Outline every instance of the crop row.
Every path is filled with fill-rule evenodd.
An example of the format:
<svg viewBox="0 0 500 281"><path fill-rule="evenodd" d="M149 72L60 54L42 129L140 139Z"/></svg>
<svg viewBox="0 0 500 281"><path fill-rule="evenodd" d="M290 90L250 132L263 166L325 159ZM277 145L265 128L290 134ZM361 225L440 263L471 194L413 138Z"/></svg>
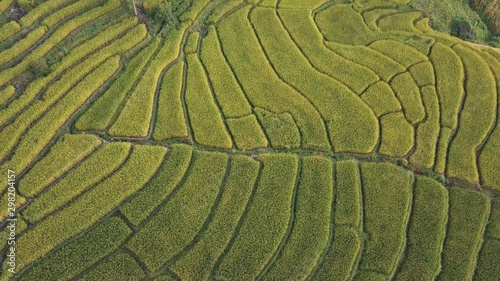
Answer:
<svg viewBox="0 0 500 281"><path fill-rule="evenodd" d="M20 261L17 266L21 269L45 255L55 247L90 227L111 211L117 207L127 198L140 189L153 176L163 160L166 153L166 148L155 146L135 146L133 151L126 163L121 169L78 198L70 204L36 224L28 231L19 237L17 242L24 246L19 248L16 254Z"/></svg>
<svg viewBox="0 0 500 281"><path fill-rule="evenodd" d="M76 64L86 56L93 52L98 48L115 38L123 32L135 25L137 21L132 18L128 18L120 22L105 29L93 38L71 50L67 56L63 58L60 62L54 65L54 70L44 77L39 78L29 84L22 94L15 100L11 102L8 106L0 115L0 123L4 124L7 120L25 108L36 96L39 92L52 83L52 81L67 71L68 68Z"/></svg>
<svg viewBox="0 0 500 281"><path fill-rule="evenodd" d="M179 46L183 36L185 27L180 28L182 29L171 32L168 37L164 40L162 45L146 69L132 93L128 98L115 123L109 128L109 135L120 136L144 137L149 134L154 103L157 92L157 84L161 75L163 70L172 62L176 59L179 51Z"/></svg>
<svg viewBox="0 0 500 281"><path fill-rule="evenodd" d="M224 54L236 77L240 83L249 101L253 107L259 107L275 113L289 112L296 121L302 136L302 147L308 149L313 149L329 147L327 134L321 117L308 100L303 97L292 88L281 81L276 75L262 51L259 47L259 43L256 37L252 35L253 31L252 27L247 20L247 17L250 7L240 9L226 18L218 27L218 33ZM246 47L245 52L240 48L243 43ZM240 35L245 33L245 37Z"/></svg>
<svg viewBox="0 0 500 281"><path fill-rule="evenodd" d="M42 24L50 28L66 18L76 14L80 13L91 6L101 3L104 0L92 0L88 1L78 1L61 9L42 20ZM36 9L40 9L39 7Z"/></svg>
<svg viewBox="0 0 500 281"><path fill-rule="evenodd" d="M16 77L28 69L31 63L37 61L50 51L55 46L63 39L73 31L82 25L91 21L98 17L103 15L108 12L117 8L121 5L119 0L110 0L105 5L95 8L72 19L61 26L46 40L18 64L8 69L4 70L0 76L0 85L3 85L12 79Z"/></svg>
<svg viewBox="0 0 500 281"><path fill-rule="evenodd" d="M0 91L0 106L4 106L15 94L15 90L16 91L14 86L10 85L1 90Z"/></svg>
<svg viewBox="0 0 500 281"><path fill-rule="evenodd" d="M42 17L47 15L53 13L53 11L58 11L60 7L70 4L74 0L54 0L56 1L45 2L38 5L28 13L21 18L20 23L23 28L29 27L30 26Z"/></svg>
<svg viewBox="0 0 500 281"><path fill-rule="evenodd" d="M152 42L133 58L128 63L125 70L114 82L111 87L104 92L75 123L75 128L82 131L91 130L103 131L110 125L120 105L121 104L125 103L125 98L132 88L136 79L143 70L149 60L156 49L158 48L159 40L155 40Z"/></svg>
<svg viewBox="0 0 500 281"><path fill-rule="evenodd" d="M0 65L3 65L12 61L18 56L24 52L37 42L42 36L46 33L47 29L45 26L41 26L28 34L26 37L18 42L10 48L1 52L0 53Z"/></svg>

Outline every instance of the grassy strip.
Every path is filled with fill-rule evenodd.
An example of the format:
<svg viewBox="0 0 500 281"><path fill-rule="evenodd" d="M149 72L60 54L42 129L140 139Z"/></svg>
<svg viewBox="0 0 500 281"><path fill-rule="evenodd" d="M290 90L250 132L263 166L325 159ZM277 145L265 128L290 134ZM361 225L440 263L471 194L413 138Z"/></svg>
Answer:
<svg viewBox="0 0 500 281"><path fill-rule="evenodd" d="M205 146L226 149L232 148L232 141L224 125L222 117L213 99L211 90L205 77L203 67L196 55L188 55L187 60L188 68L186 88L186 104L189 115L189 120L193 129L194 137L195 141L200 144Z"/></svg>
<svg viewBox="0 0 500 281"><path fill-rule="evenodd" d="M116 280L143 280L146 276L145 272L141 268L137 261L129 254L124 252L118 252L112 256L87 273L79 280L86 281Z"/></svg>
<svg viewBox="0 0 500 281"><path fill-rule="evenodd" d="M425 86L421 91L423 102L427 112L427 117L425 121L417 127L416 149L410 158L410 162L422 167L429 169L433 167L434 163L437 142L439 137L440 126L439 121L439 103L435 88L434 86Z"/></svg>
<svg viewBox="0 0 500 281"><path fill-rule="evenodd" d="M52 27L64 19L80 12L91 6L99 3L103 1L101 0L88 0L86 1L78 1L61 9L42 20L42 24L50 28Z"/></svg>
<svg viewBox="0 0 500 281"><path fill-rule="evenodd" d="M178 50L184 30L184 28L171 32L163 42L163 46L151 61L136 87L131 95L128 99L118 118L109 130L109 134L116 136L144 137L148 136L153 111L154 99L157 88L157 84L161 75L163 70L170 63L176 59L178 54Z"/></svg>
<svg viewBox="0 0 500 281"><path fill-rule="evenodd" d="M31 64L39 60L68 35L80 26L93 20L120 6L120 0L111 0L103 6L100 6L82 14L65 23L60 27L41 45L34 50L18 64L8 69L6 69L0 77L0 85L3 85L21 74L25 71L28 70ZM52 1L45 3L54 3ZM36 11L40 9L35 9L32 11Z"/></svg>
<svg viewBox="0 0 500 281"><path fill-rule="evenodd" d="M371 270L385 273L389 275L394 271L404 244L409 213L409 208L411 204L411 188L412 176L408 171L389 163L365 163L360 166L363 180L364 208L364 227L368 237L364 248L359 267L360 269Z"/></svg>
<svg viewBox="0 0 500 281"><path fill-rule="evenodd" d="M484 244L480 253L476 272L473 280L482 281L498 280L498 262L500 259L500 240L485 240Z"/></svg>
<svg viewBox="0 0 500 281"><path fill-rule="evenodd" d="M490 202L485 194L460 188L452 188L449 192L450 203L448 228L447 237L444 244L442 264L442 270L438 278L440 280L471 280L474 272L480 248L488 214L490 207Z"/></svg>
<svg viewBox="0 0 500 281"><path fill-rule="evenodd" d="M22 17L20 21L21 27L25 28L30 26L42 17L54 12L55 11L59 10L59 7L66 5L71 2L73 1L71 0L53 0L55 1L50 1L44 2L39 5L34 9L30 10L30 12Z"/></svg>
<svg viewBox="0 0 500 281"><path fill-rule="evenodd" d="M207 36L203 39L201 49L201 59L207 69L208 75L213 87L215 96L221 107L223 113L226 118L232 118L245 116L252 113L250 105L246 99L245 96L229 66L225 63L225 59L219 44L215 27L211 26L209 28Z"/></svg>
<svg viewBox="0 0 500 281"><path fill-rule="evenodd" d="M422 121L426 116L425 108L424 107L419 88L413 79L410 73L406 72L395 77L390 84L396 95L401 103L405 115L409 122L413 125L417 123Z"/></svg>
<svg viewBox="0 0 500 281"><path fill-rule="evenodd" d="M479 177L476 159L476 149L487 136L490 129L494 124L496 117L497 100L495 79L487 63L475 52L467 48L457 44L454 49L462 58L467 76L465 83L466 96L463 108L461 112L460 124L457 135L450 146L447 170L447 176L459 178L471 182L479 182Z"/></svg>
<svg viewBox="0 0 500 281"><path fill-rule="evenodd" d="M354 269L355 269L356 259L361 249L361 238L358 232L352 228L347 226L335 226L334 231L334 236L332 244L329 247L322 263L318 267L311 280L319 281L330 280L341 280L345 281L349 280Z"/></svg>
<svg viewBox="0 0 500 281"><path fill-rule="evenodd" d="M363 153L370 152L375 146L377 141L378 125L375 117L368 107L360 99L341 84L325 75L320 73L312 67L291 39L273 9L257 7L252 11L251 20L262 45L275 69L285 82L291 85L307 97L324 118L328 126L333 146L337 151L350 151Z"/></svg>
<svg viewBox="0 0 500 281"><path fill-rule="evenodd" d="M198 32L190 32L188 36L187 37L186 43L184 45L184 53L187 54L193 54L197 53L198 49L198 43L200 39L200 33Z"/></svg>
<svg viewBox="0 0 500 281"><path fill-rule="evenodd" d="M390 57L402 65L408 68L409 67L420 62L423 62L428 60L427 56L421 53L414 48L402 42L397 40L387 39L381 39L383 40L378 40L369 45L369 47L386 55Z"/></svg>
<svg viewBox="0 0 500 281"><path fill-rule="evenodd" d="M50 187L28 206L23 210L23 214L28 221L35 223L76 197L83 192L109 176L124 162L130 150L130 144L126 143L109 143L99 149L84 162L61 180Z"/></svg>
<svg viewBox="0 0 500 281"><path fill-rule="evenodd" d="M371 69L383 80L387 82L398 73L405 71L405 67L393 60L389 57L368 47L364 46L354 46L341 44L333 42L325 42L326 46L340 55L358 64L360 64Z"/></svg>
<svg viewBox="0 0 500 281"><path fill-rule="evenodd" d="M498 116L496 127L491 134L479 156L479 163L478 163L481 174L482 184L497 191L500 191L500 172L500 160L498 156L498 151L500 151L500 121ZM498 110L500 110L500 60L496 60L494 57L487 53L482 52L483 57L490 65L490 67L495 77L497 85L497 94Z"/></svg>
<svg viewBox="0 0 500 281"><path fill-rule="evenodd" d="M130 61L125 70L105 93L95 101L87 111L79 118L75 124L75 128L79 130L105 130L111 123L116 112L130 90L139 75L151 57L155 49L159 46L160 40L158 39L153 41Z"/></svg>
<svg viewBox="0 0 500 281"><path fill-rule="evenodd" d="M138 225L144 221L178 185L187 171L193 154L193 149L186 145L173 144L167 160L160 169L158 175L154 178L146 189L140 191L120 208L120 210L132 224Z"/></svg>
<svg viewBox="0 0 500 281"><path fill-rule="evenodd" d="M10 85L8 86L2 90L0 90L0 106L6 105L5 104L6 102L14 96L15 92L16 91L14 86Z"/></svg>
<svg viewBox="0 0 500 281"><path fill-rule="evenodd" d="M350 45L366 45L373 41L378 36L366 25L362 16L359 12L355 10L352 4L336 4L338 5L333 5L322 11L317 14L315 19L319 29L327 41Z"/></svg>
<svg viewBox="0 0 500 281"><path fill-rule="evenodd" d="M379 81L368 88L365 93L361 96L362 100L371 108L378 117L385 114L402 110L400 103L396 97L394 92L390 86L385 82Z"/></svg>
<svg viewBox="0 0 500 281"><path fill-rule="evenodd" d="M434 68L431 62L430 61L426 61L415 65L409 68L409 72L413 78L413 79L419 87L422 87L430 85L435 85L435 77Z"/></svg>
<svg viewBox="0 0 500 281"><path fill-rule="evenodd" d="M13 60L24 52L36 43L47 31L47 27L41 26L31 32L23 39L19 41L14 45L10 48L4 51L0 52L0 65L5 64Z"/></svg>
<svg viewBox="0 0 500 281"><path fill-rule="evenodd" d="M71 90L64 97L60 99L54 107L49 111L35 124L31 124L31 120L18 119L21 124L21 128L17 128L18 122L14 122L5 130L1 134L10 132L13 139L5 148L9 150L13 148L21 134L24 132L24 128L31 125L31 127L21 138L10 160L3 165L11 169L19 171L23 170L45 147L73 113L107 80L119 69L119 57L116 56L109 59L86 77ZM30 123L21 123L26 120ZM39 103L40 107L44 103ZM29 119L34 116L28 116Z"/></svg>
<svg viewBox="0 0 500 281"><path fill-rule="evenodd" d="M288 113L282 113L278 114L259 108L255 108L255 112L261 123L268 137L272 147L276 149L285 149L296 148L300 147L301 140L300 133L292 116Z"/></svg>
<svg viewBox="0 0 500 281"><path fill-rule="evenodd" d="M109 253L117 249L132 232L122 220L116 217L110 217L101 222L85 234L71 241L61 248L55 251L49 256L36 263L30 268L19 276L19 280L67 280L73 278L79 273L103 258Z"/></svg>
<svg viewBox="0 0 500 281"><path fill-rule="evenodd" d="M205 22L208 26L214 24L220 20L221 20L221 18L232 10L243 4L246 1L242 0L226 0L211 11L210 15L207 18Z"/></svg>
<svg viewBox="0 0 500 281"><path fill-rule="evenodd" d="M326 47L323 43L323 38L321 34L318 30L310 11L303 9L286 9L278 11L284 22L285 26L291 34L298 46L309 60L316 68L353 89L356 94L361 94L365 88L380 79L372 70L364 66L356 64L344 58ZM345 21L345 17L342 15L343 21ZM350 37L354 36L352 33Z"/></svg>
<svg viewBox="0 0 500 281"><path fill-rule="evenodd" d="M241 150L254 150L260 148L264 148L268 146L268 141L259 124L256 119L255 115L252 114L244 117L227 119L227 123L232 136L233 136L236 147Z"/></svg>
<svg viewBox="0 0 500 281"><path fill-rule="evenodd" d="M72 167L76 163L84 158L94 152L101 143L98 137L91 135L64 135L51 149L49 153L40 161L35 164L30 170L19 182L18 190L25 196L31 197L37 194L47 186L62 175L66 171Z"/></svg>
<svg viewBox="0 0 500 281"><path fill-rule="evenodd" d="M344 224L352 226L356 228L360 225L362 208L361 203L361 189L360 174L358 164L355 160L349 160L345 161L341 161L336 163L336 189L337 191L335 199L335 219L334 221L336 225L344 225Z"/></svg>
<svg viewBox="0 0 500 281"><path fill-rule="evenodd" d="M298 160L295 155L287 154L267 154L258 156L263 163L263 170L252 205L251 205L246 218L234 243L218 268L215 278L219 280L249 280L255 278L265 266L276 251L286 233L291 212L291 205L298 166Z"/></svg>
<svg viewBox="0 0 500 281"><path fill-rule="evenodd" d="M83 59L82 58L103 45L113 38L114 38L124 31L136 24L137 20L130 18L125 20L107 28L98 35L75 48L64 59L54 66L54 70L47 75L36 80L28 85L23 94L9 104L8 108L1 111L0 118L0 123L3 124L12 116L23 109L27 104L35 98L37 94L50 84L59 75L68 72L59 83L67 83L67 81L72 81L76 77L81 77L85 73L96 66L88 62L92 62L89 57L85 63L77 66L72 66ZM138 27L130 32L134 34L142 29ZM125 40L135 42L134 38L126 36ZM119 44L125 44L120 40ZM60 84L55 88L61 88ZM68 70L69 67L75 68ZM145 28L142 28L146 34ZM96 56L94 54L91 58ZM60 92L66 92L64 90ZM36 114L30 114L33 116Z"/></svg>
<svg viewBox="0 0 500 281"><path fill-rule="evenodd" d="M251 7L248 6L233 13L220 23L218 30L223 50L236 76L240 82L249 100L254 107L259 107L273 112L280 113L289 112L297 123L302 135L302 144L304 149L324 149L327 139L327 135L320 115L309 102L293 89L278 78L267 60L266 56L263 52L251 26L247 19L247 15ZM243 45L247 47L244 49L240 48Z"/></svg>
<svg viewBox="0 0 500 281"><path fill-rule="evenodd" d="M27 265L48 254L53 248L88 228L119 205L127 198L142 187L154 174L163 160L166 150L165 148L157 146L136 146L130 158L122 169L82 196L78 200L67 206L60 211L42 221L29 231L17 239L17 243L24 246L17 248L16 255L19 262L17 266L20 271Z"/></svg>
<svg viewBox="0 0 500 281"><path fill-rule="evenodd" d="M439 98L441 109L441 126L452 129L456 128L458 121L458 115L464 90L463 89L464 69L459 56L449 47L438 42L433 48L430 54L430 60L434 67L437 81L437 93Z"/></svg>
<svg viewBox="0 0 500 281"><path fill-rule="evenodd" d="M446 224L448 213L448 195L446 189L439 183L429 178L417 175L414 193L414 204L409 227L406 256L401 265L401 267L395 278L397 280L434 280L437 276L441 267L441 254L443 242L445 238Z"/></svg>
<svg viewBox="0 0 500 281"><path fill-rule="evenodd" d="M436 162L434 166L434 171L439 174L444 174L446 166L447 156L448 147L450 142L453 131L453 130L447 127L443 127L442 126L437 145Z"/></svg>
<svg viewBox="0 0 500 281"><path fill-rule="evenodd" d="M402 157L408 154L414 144L414 129L412 125L408 123L402 112L396 112L381 117L381 146L379 150L381 154L393 157Z"/></svg>
<svg viewBox="0 0 500 281"><path fill-rule="evenodd" d="M489 225L488 223L486 235L489 238L500 240L500 201L493 201L491 211Z"/></svg>
<svg viewBox="0 0 500 281"><path fill-rule="evenodd" d="M2 41L2 42L6 40L13 35L18 32L21 31L21 28L19 24L15 21L11 21L1 26L0 31L0 41Z"/></svg>
<svg viewBox="0 0 500 281"><path fill-rule="evenodd" d="M251 194L259 172L259 163L246 156L238 155L232 157L229 175L226 180L224 192L216 209L212 220L201 239L185 254L171 266L171 269L177 273L183 280L208 280L212 268L223 251L225 246L229 241L243 213Z"/></svg>
<svg viewBox="0 0 500 281"><path fill-rule="evenodd" d="M263 280L305 280L312 270L328 242L329 236L333 195L334 191L333 182L333 167L332 163L329 159L318 156L310 156L303 158L300 182L298 188L295 212L295 221L290 235L279 256L263 277Z"/></svg>
<svg viewBox="0 0 500 281"><path fill-rule="evenodd" d="M183 249L197 234L208 216L213 205L217 204L216 198L224 178L228 159L226 153L200 152L196 151L193 156L195 160L186 181L180 190L154 215L128 243L127 247L137 254L144 262L148 269L155 271Z"/></svg>
<svg viewBox="0 0 500 281"><path fill-rule="evenodd" d="M184 66L184 62L180 61L171 67L166 73L164 77L160 88L158 109L157 113L157 117L153 134L153 139L157 141L163 141L174 138L188 137L187 121L184 115L181 93L182 89Z"/></svg>

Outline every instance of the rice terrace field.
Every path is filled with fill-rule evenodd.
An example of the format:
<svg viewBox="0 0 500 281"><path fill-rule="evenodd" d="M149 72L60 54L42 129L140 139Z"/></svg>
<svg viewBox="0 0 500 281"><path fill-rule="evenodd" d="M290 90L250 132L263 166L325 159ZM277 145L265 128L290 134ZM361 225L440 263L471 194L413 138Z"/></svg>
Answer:
<svg viewBox="0 0 500 281"><path fill-rule="evenodd" d="M495 40L467 42L474 33L472 24L452 27L453 36L437 30L434 10L421 11L423 0L71 0L0 0L0 255L0 280L54 281L61 280L221 280L450 280L500 281L500 51L484 44ZM475 0L492 19L491 26L500 26L498 1Z"/></svg>

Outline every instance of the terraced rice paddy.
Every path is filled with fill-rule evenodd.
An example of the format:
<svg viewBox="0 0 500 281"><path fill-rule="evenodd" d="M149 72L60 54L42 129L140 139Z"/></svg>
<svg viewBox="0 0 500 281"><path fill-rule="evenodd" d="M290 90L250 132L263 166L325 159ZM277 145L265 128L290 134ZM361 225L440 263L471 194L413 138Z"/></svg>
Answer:
<svg viewBox="0 0 500 281"><path fill-rule="evenodd" d="M426 280L500 280L500 54L492 48L476 48L466 42L432 30L423 14L409 7L407 0L307 0L194 0L178 26L163 36L150 34L123 0L51 0L42 2L20 18L0 24L0 91L1 251L1 280ZM0 0L0 13L16 7L13 0ZM144 8L151 9L163 1L145 1Z"/></svg>

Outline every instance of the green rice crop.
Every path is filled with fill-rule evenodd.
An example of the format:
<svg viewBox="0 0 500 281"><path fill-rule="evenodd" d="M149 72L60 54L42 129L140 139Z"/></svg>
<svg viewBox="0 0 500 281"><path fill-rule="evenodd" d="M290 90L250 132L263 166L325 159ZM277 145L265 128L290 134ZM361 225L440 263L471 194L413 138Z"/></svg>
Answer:
<svg viewBox="0 0 500 281"><path fill-rule="evenodd" d="M313 9L318 7L325 1L321 0L302 1L300 0L282 0L284 1L279 1L279 8L306 8Z"/></svg>
<svg viewBox="0 0 500 281"><path fill-rule="evenodd" d="M466 180L470 182L479 182L479 176L476 159L476 149L486 137L496 118L497 97L495 79L488 65L478 54L467 48L457 44L454 49L462 58L467 78L465 81L465 87L466 95L463 108L460 114L460 122L457 134L450 147L447 166L447 176L454 177Z"/></svg>
<svg viewBox="0 0 500 281"><path fill-rule="evenodd" d="M498 262L500 259L500 240L489 239L484 242L478 259L478 263L476 271L474 276L474 280L482 281L486 281L498 279Z"/></svg>
<svg viewBox="0 0 500 281"><path fill-rule="evenodd" d="M79 280L85 281L116 280L143 280L146 276L145 272L143 271L141 267L135 259L129 254L122 251L120 251L108 258L104 261L93 268L84 276Z"/></svg>
<svg viewBox="0 0 500 281"><path fill-rule="evenodd" d="M361 237L357 231L350 227L341 225L343 226L334 226L334 235L332 243L328 248L323 260L318 266L311 280L319 281L328 280L339 280L346 281L350 279L356 267L356 260L361 250Z"/></svg>
<svg viewBox="0 0 500 281"><path fill-rule="evenodd" d="M236 147L240 150L254 150L260 148L264 148L268 146L268 141L262 129L255 116L252 114L247 116L238 118L233 118L227 119L227 123L232 136L233 136Z"/></svg>
<svg viewBox="0 0 500 281"><path fill-rule="evenodd" d="M25 28L31 25L41 18L42 17L47 15L57 10L62 6L69 4L72 0L55 0L53 1L49 1L41 3L34 9L32 9L29 13L25 15L21 18L20 23L23 28Z"/></svg>
<svg viewBox="0 0 500 281"><path fill-rule="evenodd" d="M447 127L443 127L442 126L437 145L436 160L436 162L434 166L434 171L439 174L444 174L446 167L447 156L447 152L453 131L453 130Z"/></svg>
<svg viewBox="0 0 500 281"><path fill-rule="evenodd" d="M13 35L18 32L21 31L21 28L19 24L15 21L11 21L5 24L0 27L0 42L2 42L6 40Z"/></svg>
<svg viewBox="0 0 500 281"><path fill-rule="evenodd" d="M131 145L127 143L122 143L118 142L105 144L95 152L87 159L58 182L48 187L46 191L30 204L23 212L23 216L33 224L57 209L62 207L69 201L73 199L99 182L112 175L124 162L129 154ZM42 161L46 161L44 158Z"/></svg>
<svg viewBox="0 0 500 281"><path fill-rule="evenodd" d="M138 225L144 221L167 196L169 196L180 183L183 177L185 177L192 159L193 149L187 145L173 144L166 161L160 168L158 173L155 178L153 178L147 187L137 193L127 202L120 208L121 213L134 225Z"/></svg>
<svg viewBox="0 0 500 281"><path fill-rule="evenodd" d="M414 125L420 122L425 118L426 114L421 95L419 88L413 79L410 73L406 72L402 74L395 77L390 84L393 89L403 108L404 113L409 122Z"/></svg>
<svg viewBox="0 0 500 281"><path fill-rule="evenodd" d="M157 117L153 134L153 138L157 141L163 141L175 138L183 138L188 137L188 131L185 118L182 97L182 88L184 68L184 62L180 62L175 64L166 72L160 87L158 106Z"/></svg>
<svg viewBox="0 0 500 281"><path fill-rule="evenodd" d="M434 280L437 276L441 267L441 253L445 236L448 213L448 195L446 189L439 183L429 178L421 176L417 176L414 192L414 198L413 209L408 230L408 239L405 257L395 278L397 280Z"/></svg>
<svg viewBox="0 0 500 281"><path fill-rule="evenodd" d="M325 46L320 32L317 28L311 14L308 10L298 9L284 9L278 12L286 28L298 46L314 67L351 88L357 94L361 94L365 88L380 79L372 70L362 65L357 64L344 58ZM356 77L356 79L351 78Z"/></svg>
<svg viewBox="0 0 500 281"><path fill-rule="evenodd" d="M71 204L66 206L58 212L50 216L39 223L15 241L23 246L16 249L16 255L19 260L17 267L20 270L32 262L46 255L55 247L72 237L87 229L118 206L126 199L142 187L154 174L163 160L166 150L165 148L157 146L135 146L131 156L124 166L119 171L79 198ZM90 207L92 211L88 211Z"/></svg>
<svg viewBox="0 0 500 281"><path fill-rule="evenodd" d="M203 280L208 279L212 268L223 251L230 239L249 202L251 194L255 187L260 168L259 162L252 160L249 156L236 155L231 158L231 165L228 176L225 181L224 191L220 199L220 202L215 210L214 215L203 236L189 251L180 257L171 267L183 280Z"/></svg>
<svg viewBox="0 0 500 281"><path fill-rule="evenodd" d="M14 45L10 48L4 51L0 52L0 65L3 65L13 60L31 47L47 32L47 28L45 26L41 26L31 32L23 39L19 41Z"/></svg>
<svg viewBox="0 0 500 281"><path fill-rule="evenodd" d="M64 19L69 17L75 14L81 13L81 11L86 9L89 7L100 3L103 0L89 0L85 1L78 1L61 9L57 10L57 12L53 13L49 16L42 20L42 24L49 28L53 26Z"/></svg>
<svg viewBox="0 0 500 281"><path fill-rule="evenodd" d="M278 114L259 108L255 109L256 114L260 121L268 137L272 147L278 149L285 149L296 148L300 147L301 139L300 133L293 118L289 113L284 113Z"/></svg>
<svg viewBox="0 0 500 281"><path fill-rule="evenodd" d="M293 42L284 28L274 10L258 7L253 10L250 16L251 21L255 27L259 40L276 71L284 81L288 83L303 94L315 107L328 125L328 129L332 137L333 146L339 150L362 152L370 151L375 146L377 123L375 117L366 105L362 103L360 99L341 84L325 75L317 72L310 64ZM360 130L352 130L353 126Z"/></svg>
<svg viewBox="0 0 500 281"><path fill-rule="evenodd" d="M235 279L242 280L254 279L261 272L277 250L281 242L285 237L292 210L292 201L298 166L298 160L295 155L287 154L268 154L259 156L259 160L263 162L263 169L252 204L249 209L246 217L236 238L216 271L215 278L219 280Z"/></svg>
<svg viewBox="0 0 500 281"><path fill-rule="evenodd" d="M389 57L366 46L353 46L326 41L325 45L333 51L349 60L369 68L373 71L383 80L387 82L398 73L405 71L405 67L400 64Z"/></svg>
<svg viewBox="0 0 500 281"><path fill-rule="evenodd" d="M336 186L335 209L335 225L349 225L356 228L360 225L362 209L361 202L362 197L361 192L361 186L360 173L358 163L354 160L347 160L343 161L336 162Z"/></svg>
<svg viewBox="0 0 500 281"><path fill-rule="evenodd" d="M396 112L381 117L381 147L380 145L379 153L393 157L405 157L414 145L414 129L412 125L408 123L402 112Z"/></svg>
<svg viewBox="0 0 500 281"><path fill-rule="evenodd" d="M249 100L254 107L259 107L274 112L279 113L288 112L296 121L298 127L302 135L302 147L306 149L313 149L324 148L327 137L323 121L318 113L310 103L292 88L281 81L271 67L265 55L259 47L259 42L255 36L251 25L247 20L247 16L250 6L239 10L227 17L218 27L218 31L223 51L227 58L229 63ZM241 51L241 45L246 46L245 52Z"/></svg>
<svg viewBox="0 0 500 281"><path fill-rule="evenodd" d="M143 69L160 43L160 40L154 40L137 55L125 66L125 70L117 79L108 90L103 93L75 123L75 128L79 130L105 130L111 123L116 112L135 82L140 73Z"/></svg>
<svg viewBox="0 0 500 281"><path fill-rule="evenodd" d="M385 82L379 81L368 88L361 96L362 100L371 108L378 117L385 114L402 110L401 105L399 101L396 97L394 92L390 86Z"/></svg>
<svg viewBox="0 0 500 281"><path fill-rule="evenodd" d="M218 41L216 28L210 25L207 36L203 39L201 49L201 59L207 70L209 78L214 90L214 94L221 107L222 112L226 118L242 117L251 114L251 107L247 100L230 67L225 63L225 59L220 46L220 42Z"/></svg>
<svg viewBox="0 0 500 281"><path fill-rule="evenodd" d="M195 141L200 144L206 146L211 147L228 149L232 147L232 141L228 133L224 123L221 114L218 109L205 75L203 67L196 55L188 55L187 60L187 67L188 69L185 99L190 122L193 129L194 137Z"/></svg>
<svg viewBox="0 0 500 281"><path fill-rule="evenodd" d="M415 20L422 16L422 13L419 11L415 12L399 13L389 15L385 17L379 18L378 23L378 27L383 31L393 31L391 30L404 31L414 33L418 33L418 31L415 27L413 23Z"/></svg>
<svg viewBox="0 0 500 281"><path fill-rule="evenodd" d="M83 235L70 241L63 247L55 251L49 256L35 263L33 267L19 275L19 280L64 280L73 278L78 274L118 248L132 232L122 220L116 217L110 217L97 224L96 226Z"/></svg>
<svg viewBox="0 0 500 281"><path fill-rule="evenodd" d="M185 182L177 193L171 197L167 204L163 204L156 213L127 244L128 248L141 258L148 269L157 271L165 262L170 260L175 254L183 250L185 246L191 242L198 232L203 231L202 226L209 215L214 204L218 204L218 196L226 170L228 159L227 154L208 152L194 152L194 161Z"/></svg>
<svg viewBox="0 0 500 281"><path fill-rule="evenodd" d="M164 41L158 52L149 64L140 80L127 101L116 121L109 129L109 134L117 136L146 137L149 132L153 110L155 96L157 89L157 82L163 70L166 66L177 58L179 45L182 39L183 29L171 32Z"/></svg>
<svg viewBox="0 0 500 281"><path fill-rule="evenodd" d="M12 4L15 1L13 0L5 0L1 2L0 3L0 13L4 13Z"/></svg>
<svg viewBox="0 0 500 281"><path fill-rule="evenodd" d="M37 194L71 168L77 163L94 152L101 143L101 142L97 136L89 135L64 135L59 142L54 145L49 152L41 161L37 162L23 178L19 182L19 190L24 196L31 197Z"/></svg>
<svg viewBox="0 0 500 281"><path fill-rule="evenodd" d="M15 94L15 87L11 85L10 85L1 90L0 91L0 106L2 106L6 104Z"/></svg>
<svg viewBox="0 0 500 281"><path fill-rule="evenodd" d="M409 71L417 85L420 87L422 87L430 85L435 85L435 77L434 68L431 62L427 61L415 65L409 68Z"/></svg>
<svg viewBox="0 0 500 281"><path fill-rule="evenodd" d="M289 237L280 254L265 274L262 280L304 280L315 267L317 261L328 242L330 229L332 203L334 190L333 183L333 170L332 163L329 159L318 156L310 156L302 158L302 165L296 200L294 225Z"/></svg>
<svg viewBox="0 0 500 281"><path fill-rule="evenodd" d="M379 272L363 270L358 270L360 271L357 271L355 276L353 280L356 281L385 281L387 280L387 276Z"/></svg>
<svg viewBox="0 0 500 281"><path fill-rule="evenodd" d="M365 163L361 165L361 172L363 184L364 224L364 231L370 236L364 247L359 267L361 269L376 271L389 275L393 273L397 265L398 259L404 248L406 237L406 227L410 213L412 192L411 188L412 176L408 171L389 163Z"/></svg>
<svg viewBox="0 0 500 281"><path fill-rule="evenodd" d="M416 148L409 161L425 168L430 169L433 167L435 159L436 147L439 136L440 129L439 118L439 101L436 92L435 87L431 86L425 86L421 91L423 102L427 112L427 117L423 123L419 125L416 131Z"/></svg>
<svg viewBox="0 0 500 281"><path fill-rule="evenodd" d="M489 225L488 223L486 235L489 238L500 240L500 202L498 201L492 201L491 211Z"/></svg>
<svg viewBox="0 0 500 281"><path fill-rule="evenodd" d="M367 9L365 10L361 13L364 20L364 21L369 28L374 31L380 31L378 24L379 19L390 15L397 14L398 10L394 9L394 7L383 7L383 5L381 5L377 8L378 7L374 7L371 9ZM356 7L356 3L353 7L357 10L360 10ZM376 3L376 1L371 1L368 3Z"/></svg>
<svg viewBox="0 0 500 281"><path fill-rule="evenodd" d="M442 270L438 278L440 280L471 280L473 275L481 245L488 214L490 209L490 201L484 194L474 191L458 188L451 188L449 192L449 216L447 232L447 237L445 241L442 256Z"/></svg>
<svg viewBox="0 0 500 281"><path fill-rule="evenodd" d="M423 62L428 60L427 56L421 53L416 49L402 42L397 40L387 39L381 39L383 40L378 40L370 44L369 47L386 55L390 57L405 67L409 67L420 62Z"/></svg>
<svg viewBox="0 0 500 281"><path fill-rule="evenodd" d="M187 40L184 46L184 53L187 54L192 54L197 53L198 49L198 43L200 39L200 33L198 32L190 32L188 36L187 35Z"/></svg>
<svg viewBox="0 0 500 281"><path fill-rule="evenodd" d="M431 52L429 57L434 67L435 74L438 82L436 86L440 103L441 119L441 126L449 128L453 130L458 125L458 114L462 98L464 91L463 87L464 71L460 57L450 48L440 43L436 43Z"/></svg>
<svg viewBox="0 0 500 281"><path fill-rule="evenodd" d="M213 9L208 17L207 16L206 24L209 25L215 24L217 22L225 15L230 12L234 9L241 5L246 1L243 0L227 0Z"/></svg>

